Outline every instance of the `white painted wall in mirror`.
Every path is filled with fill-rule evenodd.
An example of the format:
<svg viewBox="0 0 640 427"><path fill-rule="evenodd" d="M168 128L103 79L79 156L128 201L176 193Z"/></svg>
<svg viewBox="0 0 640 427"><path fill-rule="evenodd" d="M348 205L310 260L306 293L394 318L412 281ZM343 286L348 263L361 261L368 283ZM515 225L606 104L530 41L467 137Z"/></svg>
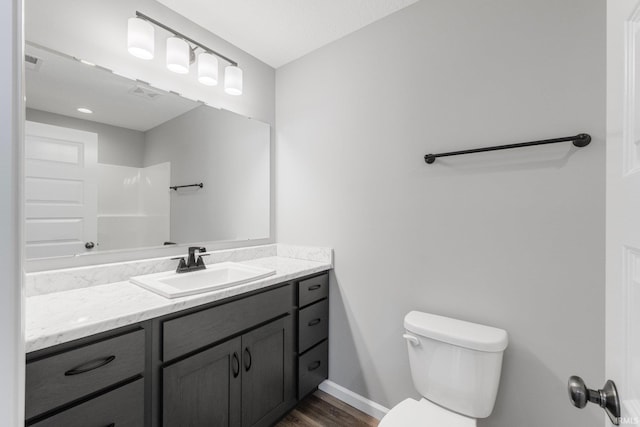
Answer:
<svg viewBox="0 0 640 427"><path fill-rule="evenodd" d="M146 132L144 165L151 165L171 160L171 185L205 184L203 188L187 188L171 192L171 239L177 243L196 242L203 239L239 241L269 237L270 205L270 150L269 137L271 130L267 124L246 118L227 111L201 106Z"/></svg>

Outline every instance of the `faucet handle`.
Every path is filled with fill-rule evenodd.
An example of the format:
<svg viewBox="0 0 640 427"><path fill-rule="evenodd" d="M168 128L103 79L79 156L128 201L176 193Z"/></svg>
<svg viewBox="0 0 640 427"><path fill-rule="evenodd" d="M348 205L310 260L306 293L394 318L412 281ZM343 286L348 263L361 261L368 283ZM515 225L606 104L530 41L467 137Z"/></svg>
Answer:
<svg viewBox="0 0 640 427"><path fill-rule="evenodd" d="M179 263L177 269L176 267L176 272L179 273L184 272L187 268L187 264L184 258L185 257L177 257L173 258L170 259L174 260L179 260Z"/></svg>
<svg viewBox="0 0 640 427"><path fill-rule="evenodd" d="M205 268L206 268L206 266L202 258L211 255L209 254L199 254L196 264L197 266L201 266Z"/></svg>

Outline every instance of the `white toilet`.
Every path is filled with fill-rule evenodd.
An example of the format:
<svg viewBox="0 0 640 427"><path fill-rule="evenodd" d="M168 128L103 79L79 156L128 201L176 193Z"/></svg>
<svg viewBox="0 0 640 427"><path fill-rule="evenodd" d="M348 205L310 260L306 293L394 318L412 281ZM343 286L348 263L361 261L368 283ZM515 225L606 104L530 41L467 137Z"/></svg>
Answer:
<svg viewBox="0 0 640 427"><path fill-rule="evenodd" d="M415 388L424 398L419 401L409 398L403 401L391 409L380 422L379 427L476 427L476 419L488 417L493 409L497 393L501 371L503 353L508 343L508 336L506 331L496 328L431 314L413 311L405 315L404 324L406 332L403 336L408 342L410 367Z"/></svg>

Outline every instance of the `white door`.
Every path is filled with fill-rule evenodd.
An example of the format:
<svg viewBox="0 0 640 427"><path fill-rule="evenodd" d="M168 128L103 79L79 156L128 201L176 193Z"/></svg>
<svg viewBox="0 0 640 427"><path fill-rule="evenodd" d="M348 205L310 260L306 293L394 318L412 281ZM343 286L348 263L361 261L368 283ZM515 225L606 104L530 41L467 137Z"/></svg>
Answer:
<svg viewBox="0 0 640 427"><path fill-rule="evenodd" d="M97 134L78 130L27 121L25 125L25 232L26 254L27 258L36 258L71 255L90 251L95 246L97 234L97 186L96 175L97 153Z"/></svg>
<svg viewBox="0 0 640 427"><path fill-rule="evenodd" d="M617 384L622 410L621 425L640 425L640 0L607 0L607 188L606 305L606 375Z"/></svg>

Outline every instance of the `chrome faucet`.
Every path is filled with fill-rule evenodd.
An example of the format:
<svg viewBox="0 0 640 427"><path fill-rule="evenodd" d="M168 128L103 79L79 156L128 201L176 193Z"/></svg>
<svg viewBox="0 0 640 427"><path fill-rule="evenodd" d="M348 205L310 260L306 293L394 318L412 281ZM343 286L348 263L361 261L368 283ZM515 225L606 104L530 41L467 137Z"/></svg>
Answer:
<svg viewBox="0 0 640 427"><path fill-rule="evenodd" d="M206 252L206 247L188 247L188 257L186 262L184 257L171 258L178 261L179 259L179 264L176 270L176 273L182 273L206 269L206 266L202 258L209 255L202 252ZM196 250L198 252L198 256L196 260Z"/></svg>

